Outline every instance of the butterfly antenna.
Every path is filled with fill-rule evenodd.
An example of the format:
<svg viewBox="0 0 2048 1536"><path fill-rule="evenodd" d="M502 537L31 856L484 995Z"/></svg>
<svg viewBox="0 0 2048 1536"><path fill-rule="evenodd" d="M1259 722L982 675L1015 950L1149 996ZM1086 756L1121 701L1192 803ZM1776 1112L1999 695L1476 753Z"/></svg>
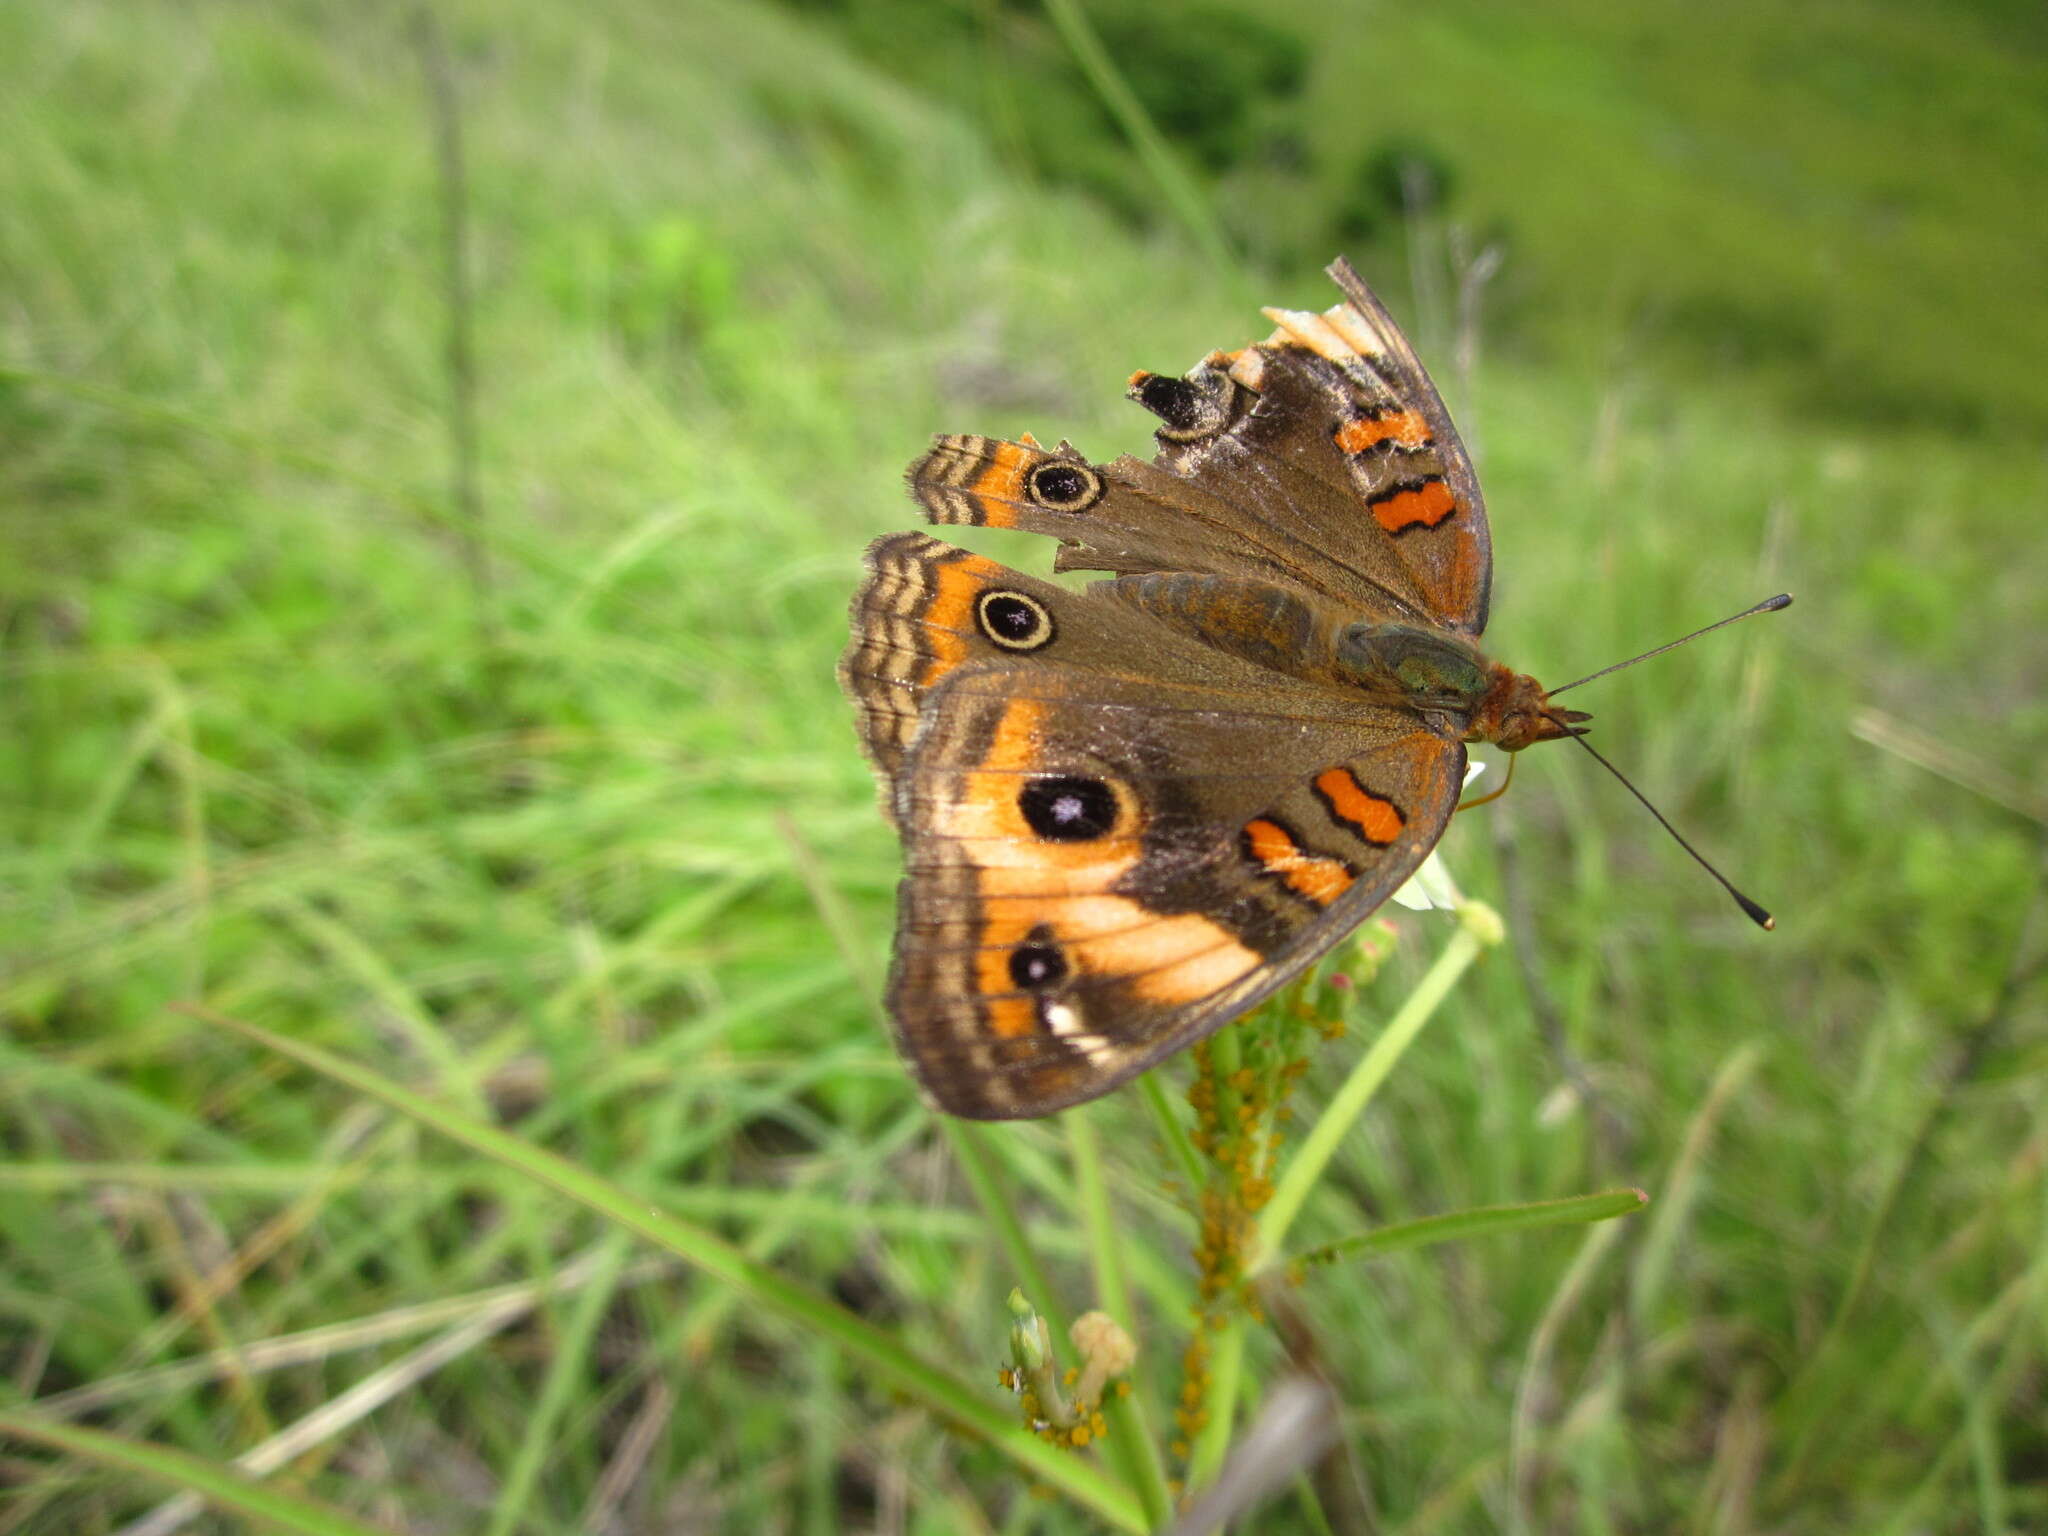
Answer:
<svg viewBox="0 0 2048 1536"><path fill-rule="evenodd" d="M1793 599L1790 594L1778 594L1741 612L1624 661L1616 663L1565 685L1548 691L1550 697L1667 652L1735 622L1762 613L1779 611L1791 605Z"/></svg>
<svg viewBox="0 0 2048 1536"><path fill-rule="evenodd" d="M1584 739L1584 733L1566 728L1571 737L1626 788L1689 855L1714 879L1723 887L1748 917L1766 931L1775 929L1775 920L1771 913L1742 892L1696 849L1615 765Z"/></svg>

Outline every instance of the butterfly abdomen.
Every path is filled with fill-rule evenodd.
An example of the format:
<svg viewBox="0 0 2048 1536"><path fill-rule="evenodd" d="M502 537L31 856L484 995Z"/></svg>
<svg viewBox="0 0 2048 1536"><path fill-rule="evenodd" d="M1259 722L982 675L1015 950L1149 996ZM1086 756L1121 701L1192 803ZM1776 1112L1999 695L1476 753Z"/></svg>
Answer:
<svg viewBox="0 0 2048 1536"><path fill-rule="evenodd" d="M1298 592L1245 578L1181 573L1156 573L1124 577L1099 584L1096 589L1203 643L1268 668L1300 677L1323 678L1329 674L1331 625L1324 613Z"/></svg>

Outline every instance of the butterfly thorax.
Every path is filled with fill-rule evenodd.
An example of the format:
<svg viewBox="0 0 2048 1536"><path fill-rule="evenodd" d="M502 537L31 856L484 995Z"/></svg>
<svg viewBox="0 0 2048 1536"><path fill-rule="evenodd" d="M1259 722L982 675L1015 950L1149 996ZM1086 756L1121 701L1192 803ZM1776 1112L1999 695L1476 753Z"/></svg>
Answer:
<svg viewBox="0 0 2048 1536"><path fill-rule="evenodd" d="M1347 680L1371 696L1460 722L1462 740L1493 743L1510 752L1570 734L1570 725L1587 717L1577 712L1552 710L1543 687L1535 680L1485 656L1471 640L1447 630L1410 623L1363 621L1346 625L1338 634L1334 650L1337 667Z"/></svg>

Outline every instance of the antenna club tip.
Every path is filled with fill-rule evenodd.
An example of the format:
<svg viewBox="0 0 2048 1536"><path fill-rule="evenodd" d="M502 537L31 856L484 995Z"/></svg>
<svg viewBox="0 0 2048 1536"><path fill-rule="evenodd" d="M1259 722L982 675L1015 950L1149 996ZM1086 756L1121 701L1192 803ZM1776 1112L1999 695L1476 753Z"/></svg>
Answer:
<svg viewBox="0 0 2048 1536"><path fill-rule="evenodd" d="M1742 894L1730 891L1746 915L1761 928L1767 931L1774 931L1776 927L1775 918L1766 909Z"/></svg>
<svg viewBox="0 0 2048 1536"><path fill-rule="evenodd" d="M1783 593L1767 601L1762 607L1763 611L1778 611L1791 606L1794 600L1793 594Z"/></svg>

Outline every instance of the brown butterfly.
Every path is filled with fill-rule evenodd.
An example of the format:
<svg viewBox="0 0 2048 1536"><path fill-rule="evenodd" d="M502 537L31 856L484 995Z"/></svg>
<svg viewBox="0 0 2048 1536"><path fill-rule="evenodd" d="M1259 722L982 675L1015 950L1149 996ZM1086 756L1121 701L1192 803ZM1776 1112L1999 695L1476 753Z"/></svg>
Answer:
<svg viewBox="0 0 2048 1536"><path fill-rule="evenodd" d="M1134 373L1127 393L1161 419L1156 460L1090 464L1070 446L941 434L907 477L931 522L1023 529L1060 540L1055 569L1114 572L1079 594L921 534L892 534L871 545L840 671L907 856L888 1003L899 1048L936 1107L971 1118L1034 1117L1098 1096L1230 1021L1293 978L1371 914L1424 861L1457 806L1469 741L1512 751L1571 734L1587 716L1551 706L1544 688L1481 652L1491 576L1489 528L1469 457L1409 342L1346 261L1329 267L1344 301L1322 314L1266 309L1278 328L1266 342L1209 356L1182 377Z"/></svg>

